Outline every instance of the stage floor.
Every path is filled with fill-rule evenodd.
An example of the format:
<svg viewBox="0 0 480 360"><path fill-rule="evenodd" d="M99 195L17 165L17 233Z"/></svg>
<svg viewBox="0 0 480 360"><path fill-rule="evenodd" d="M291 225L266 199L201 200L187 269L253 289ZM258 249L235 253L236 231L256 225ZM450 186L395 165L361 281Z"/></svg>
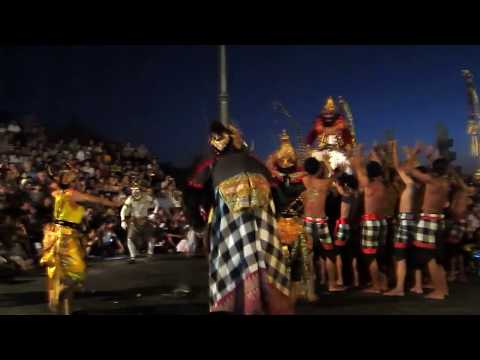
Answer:
<svg viewBox="0 0 480 360"><path fill-rule="evenodd" d="M205 258L186 258L174 255L159 255L150 260L141 259L134 265L126 264L125 260L90 262L88 272L88 277L85 289L76 299L74 315L116 315L181 314L192 315L208 313L207 264ZM378 295L368 295L356 290L333 294L321 293L318 302L313 304L299 303L296 310L299 315L328 315L480 315L480 279L474 278L467 284L451 284L449 300L441 301L424 300L421 296L409 295L402 298L395 298ZM10 281L0 280L0 315L49 315L44 288L45 278L40 272L18 277Z"/></svg>

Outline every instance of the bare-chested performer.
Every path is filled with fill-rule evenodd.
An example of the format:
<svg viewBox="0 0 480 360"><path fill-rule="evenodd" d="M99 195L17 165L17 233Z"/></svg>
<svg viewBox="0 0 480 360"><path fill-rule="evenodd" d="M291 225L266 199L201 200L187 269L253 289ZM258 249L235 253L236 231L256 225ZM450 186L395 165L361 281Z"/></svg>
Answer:
<svg viewBox="0 0 480 360"><path fill-rule="evenodd" d="M339 291L343 291L344 287L336 285L336 275L335 260L336 254L333 241L328 226L328 219L325 212L325 207L327 195L332 187L333 179L328 177L328 168L323 161L321 162L312 157L305 160L304 168L308 175L304 177L303 181L306 189L302 195L304 206L304 222L306 231L309 237L315 242L319 242L321 246L321 256L326 260L326 264L328 280L328 290L332 292Z"/></svg>
<svg viewBox="0 0 480 360"><path fill-rule="evenodd" d="M450 174L454 184L454 191L452 195L451 204L449 211L450 218L448 222L450 223L448 233L446 237L446 252L449 268L449 273L448 280L453 281L457 280L456 265L458 265L458 280L461 282L466 282L467 280L465 272L464 261L461 248L463 239L467 228L467 218L469 206L473 203L471 198L475 193L475 188L467 186L461 176L454 170L450 168Z"/></svg>
<svg viewBox="0 0 480 360"><path fill-rule="evenodd" d="M372 285L363 291L370 293L380 293L387 290L387 279L384 273L380 271L378 260L380 253L384 251L387 227L387 223L383 215L385 205L387 200L386 187L383 180L383 169L380 163L376 161L369 161L365 166L363 157L361 153L362 147L360 145L355 148L351 159L352 165L357 176L360 187L364 194L364 207L365 211L362 217L362 252L367 261L372 283Z"/></svg>
<svg viewBox="0 0 480 360"><path fill-rule="evenodd" d="M400 195L396 171L393 164L391 150L388 145L382 145L375 145L369 155L369 160L377 162L382 165L384 175L383 176L383 181L386 187L386 199L383 210L380 214L387 222L385 247L381 251L382 255L380 261L388 278L395 278L394 263L394 240L395 234L396 216Z"/></svg>
<svg viewBox="0 0 480 360"><path fill-rule="evenodd" d="M344 172L342 172L335 180L334 185L337 191L341 196L340 218L336 222L334 246L335 245L337 249L336 263L337 279L337 285L344 286L343 271L343 264L342 255L348 245L350 247L354 247L354 244L350 244L352 232L352 225L354 225L353 217L359 206L358 182L355 177ZM352 252L352 261L353 287L359 287L359 276L357 264L357 258L356 253Z"/></svg>
<svg viewBox="0 0 480 360"><path fill-rule="evenodd" d="M444 264L444 239L445 221L444 210L448 204L448 197L451 183L448 177L448 160L440 158L433 161L431 173L426 174L416 169L411 165L407 173L426 185L421 214L416 229L414 243L416 263L421 266L426 264L432 280L434 290L424 297L431 299L436 299L441 300L448 296L448 288Z"/></svg>
<svg viewBox="0 0 480 360"><path fill-rule="evenodd" d="M418 149L407 154L407 160L405 164L401 165L398 157L396 140L392 140L390 143L394 166L405 186L401 194L400 199L398 215L398 224L393 243L394 250L396 287L383 295L392 296L404 296L405 292L405 281L407 270L407 249L411 247L416 226L417 215L415 207L416 183L405 171L405 166L415 162Z"/></svg>

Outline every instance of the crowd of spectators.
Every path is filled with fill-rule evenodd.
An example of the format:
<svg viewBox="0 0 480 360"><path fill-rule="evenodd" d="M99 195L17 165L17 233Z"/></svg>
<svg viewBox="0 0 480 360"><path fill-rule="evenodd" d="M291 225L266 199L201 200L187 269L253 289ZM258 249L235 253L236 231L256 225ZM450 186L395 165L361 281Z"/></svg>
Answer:
<svg viewBox="0 0 480 360"><path fill-rule="evenodd" d="M156 234L159 251L176 251L177 245L186 235L187 228L182 209L182 193L177 189L174 178L164 175L157 161L144 145L106 143L89 139L73 139L67 142L61 138L52 138L45 128L34 123L21 124L15 120L0 124L0 266L13 266L19 269L28 269L36 266L41 250L43 226L51 220L53 209L50 186L52 181L48 169L60 169L67 161L81 172L74 185L80 191L108 198L117 202L123 202L129 194L132 179L141 177L150 181L152 194L156 200L157 210L150 218L157 230ZM118 209L108 209L87 204L85 220L82 225L82 232L85 236L84 241L87 256L118 256L126 253L125 231L120 228Z"/></svg>

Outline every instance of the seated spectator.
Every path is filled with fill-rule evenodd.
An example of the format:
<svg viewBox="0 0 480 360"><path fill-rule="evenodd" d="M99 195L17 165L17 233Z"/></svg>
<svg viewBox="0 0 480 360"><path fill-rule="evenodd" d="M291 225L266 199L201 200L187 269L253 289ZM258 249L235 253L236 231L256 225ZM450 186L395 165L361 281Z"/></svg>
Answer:
<svg viewBox="0 0 480 360"><path fill-rule="evenodd" d="M131 145L130 143L127 143L125 147L124 147L122 151L122 155L125 160L131 160L133 155L134 149Z"/></svg>
<svg viewBox="0 0 480 360"><path fill-rule="evenodd" d="M112 222L102 225L97 231L93 230L89 231L88 239L87 254L96 256L105 257L111 257L123 254L125 253L125 249L114 230L115 224Z"/></svg>
<svg viewBox="0 0 480 360"><path fill-rule="evenodd" d="M77 161L81 162L85 161L85 153L83 149L81 148L77 151L76 156L76 160L79 160Z"/></svg>
<svg viewBox="0 0 480 360"><path fill-rule="evenodd" d="M14 134L19 134L22 130L20 126L17 121L11 121L8 126L7 131Z"/></svg>
<svg viewBox="0 0 480 360"><path fill-rule="evenodd" d="M86 173L89 177L93 177L95 174L95 170L91 165L90 161L85 161L83 166L79 169L83 172Z"/></svg>

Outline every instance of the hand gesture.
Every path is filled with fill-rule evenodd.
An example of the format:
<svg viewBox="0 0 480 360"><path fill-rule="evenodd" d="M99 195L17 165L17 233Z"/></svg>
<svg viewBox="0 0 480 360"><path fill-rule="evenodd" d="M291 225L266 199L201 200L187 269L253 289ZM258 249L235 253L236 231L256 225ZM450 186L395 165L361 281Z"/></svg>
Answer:
<svg viewBox="0 0 480 360"><path fill-rule="evenodd" d="M434 146L430 145L425 148L425 154L428 159L432 159L434 155L435 151L435 150Z"/></svg>
<svg viewBox="0 0 480 360"><path fill-rule="evenodd" d="M395 139L392 139L388 140L388 145L391 150L392 150L397 147L397 140Z"/></svg>

